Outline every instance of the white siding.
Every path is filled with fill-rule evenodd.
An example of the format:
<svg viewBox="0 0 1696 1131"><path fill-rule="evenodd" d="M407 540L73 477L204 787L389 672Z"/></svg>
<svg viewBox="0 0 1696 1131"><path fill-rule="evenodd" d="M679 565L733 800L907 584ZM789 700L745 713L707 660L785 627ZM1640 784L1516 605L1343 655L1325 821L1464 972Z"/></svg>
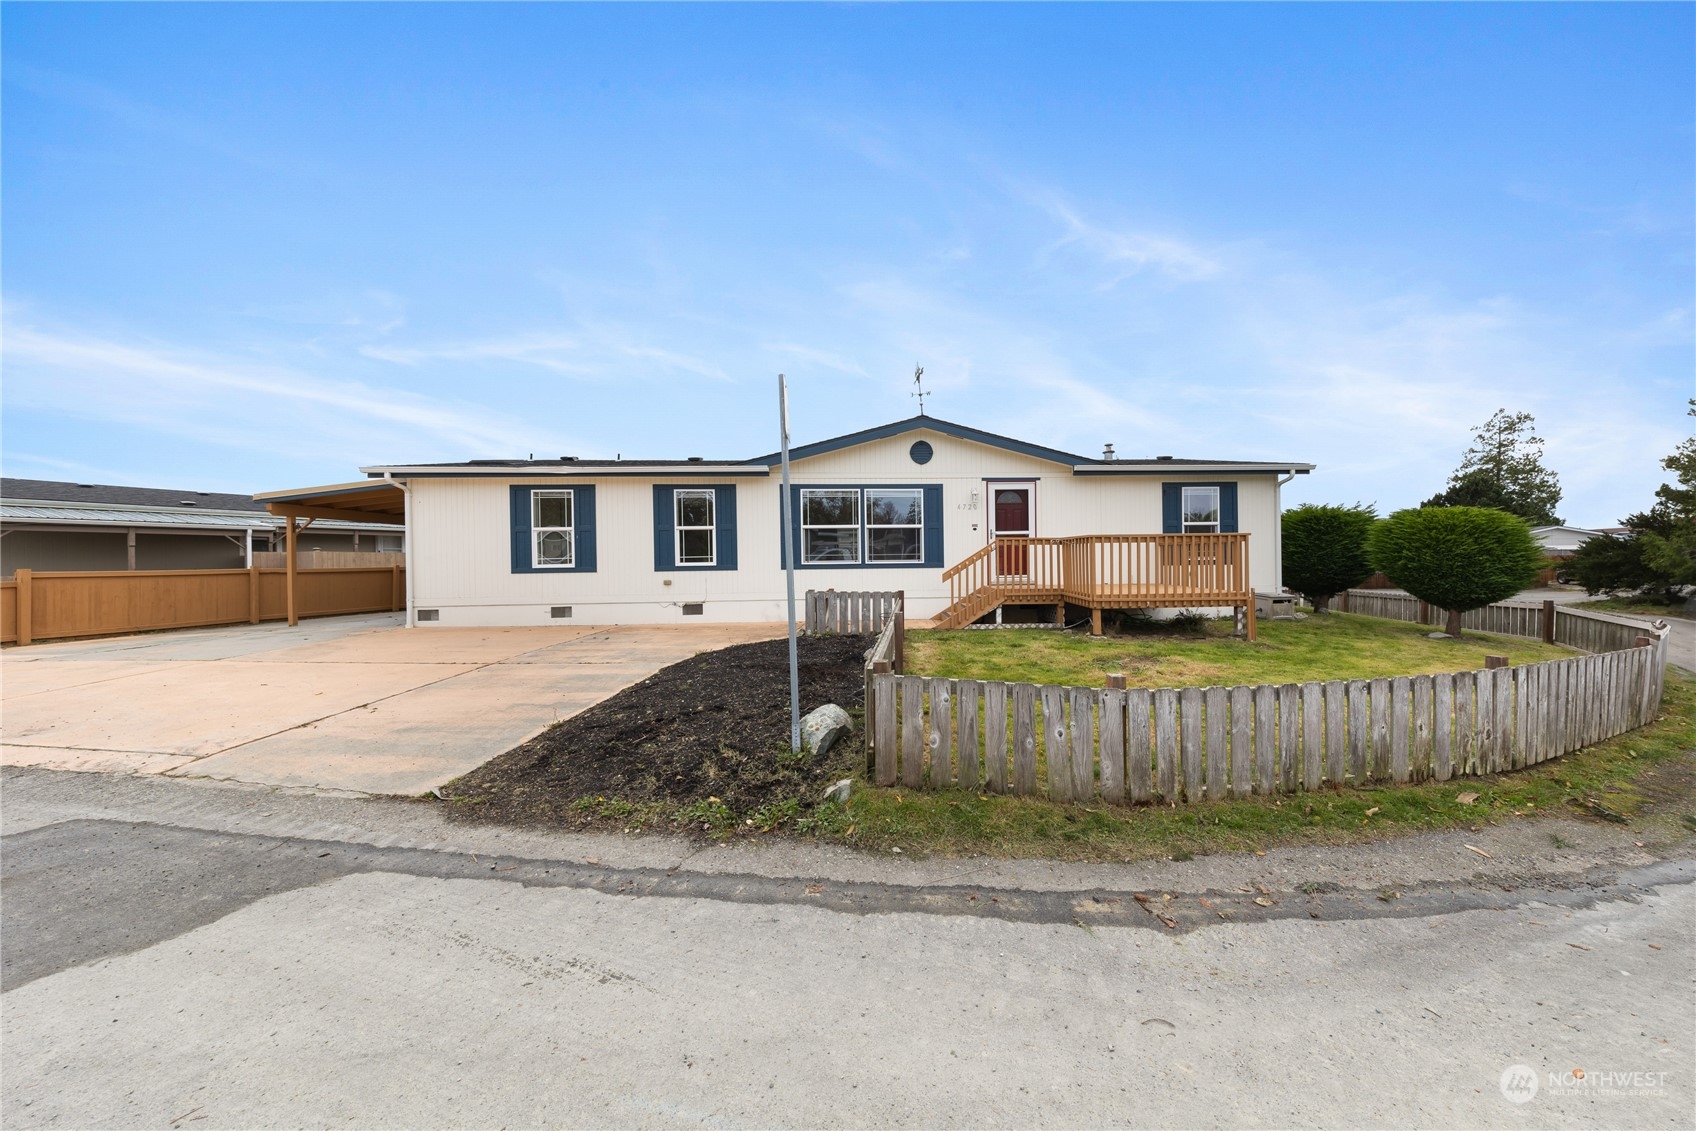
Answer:
<svg viewBox="0 0 1696 1131"><path fill-rule="evenodd" d="M551 606L570 605L573 624L683 623L682 604L701 602L706 620L771 622L785 616L779 517L780 479L776 468L769 477L737 478L738 570L661 572L654 569L652 485L657 482L687 485L688 479L433 478L412 480L412 576L416 607L440 609L440 624L547 625ZM987 538L986 479L1022 479L1035 481L1035 520L1039 536L1161 532L1161 484L1167 482L1238 481L1239 529L1251 534L1250 566L1257 588L1271 588L1275 575L1275 476L1202 474L1074 476L1068 467L935 433L915 432L793 462L792 479L797 485L942 485L944 566L956 563L982 546ZM596 485L598 564L595 573L518 573L510 569L509 485L565 486L573 482ZM948 604L940 567L797 569L797 596L810 588L905 590L914 616L932 616ZM908 450L921 437L933 445L934 457L925 465L914 464Z"/></svg>

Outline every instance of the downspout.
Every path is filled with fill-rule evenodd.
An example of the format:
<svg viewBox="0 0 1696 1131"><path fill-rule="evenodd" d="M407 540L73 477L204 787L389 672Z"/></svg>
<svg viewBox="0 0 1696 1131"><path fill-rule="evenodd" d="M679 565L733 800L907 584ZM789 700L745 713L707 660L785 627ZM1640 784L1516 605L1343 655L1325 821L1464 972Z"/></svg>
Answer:
<svg viewBox="0 0 1696 1131"><path fill-rule="evenodd" d="M406 627L416 627L415 614L415 573L412 555L414 542L412 525L413 509L411 504L409 484L403 480L395 480L390 473L385 473L385 478L401 489L403 493L403 551L405 567Z"/></svg>
<svg viewBox="0 0 1696 1131"><path fill-rule="evenodd" d="M1291 472L1283 478L1275 482L1274 498L1276 527L1274 573L1274 594L1282 594L1284 590L1282 575L1282 521L1281 488L1295 478L1295 473Z"/></svg>

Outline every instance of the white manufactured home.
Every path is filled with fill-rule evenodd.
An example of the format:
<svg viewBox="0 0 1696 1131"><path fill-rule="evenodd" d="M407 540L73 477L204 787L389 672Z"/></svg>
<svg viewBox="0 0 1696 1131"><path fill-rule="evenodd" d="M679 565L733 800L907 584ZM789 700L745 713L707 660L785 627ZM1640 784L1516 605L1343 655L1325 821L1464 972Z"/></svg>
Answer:
<svg viewBox="0 0 1696 1131"><path fill-rule="evenodd" d="M1074 606L1095 618L1108 608L1244 608L1252 619L1254 591L1279 591L1280 486L1313 467L1303 463L1082 456L922 416L791 449L791 532L797 552L797 589L904 591L909 615L959 626L993 614L1004 605ZM748 459L591 460L570 457L368 467L363 482L257 495L275 513L303 520L382 515L405 526L409 623L473 626L666 623L687 621L772 622L786 616L780 458L776 453Z"/></svg>

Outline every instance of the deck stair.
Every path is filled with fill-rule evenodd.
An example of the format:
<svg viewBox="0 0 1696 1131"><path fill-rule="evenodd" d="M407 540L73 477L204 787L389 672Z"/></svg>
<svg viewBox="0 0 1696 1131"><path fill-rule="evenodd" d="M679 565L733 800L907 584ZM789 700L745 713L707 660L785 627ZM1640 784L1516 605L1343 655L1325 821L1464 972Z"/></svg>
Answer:
<svg viewBox="0 0 1696 1131"><path fill-rule="evenodd" d="M1248 574L1248 533L1217 534L1089 535L1064 538L999 537L943 573L943 580L950 585L950 604L933 622L938 629L968 626L1005 605L1075 605L1091 609L1092 631L1099 635L1103 609L1234 607L1243 611L1247 636L1255 637L1255 597Z"/></svg>

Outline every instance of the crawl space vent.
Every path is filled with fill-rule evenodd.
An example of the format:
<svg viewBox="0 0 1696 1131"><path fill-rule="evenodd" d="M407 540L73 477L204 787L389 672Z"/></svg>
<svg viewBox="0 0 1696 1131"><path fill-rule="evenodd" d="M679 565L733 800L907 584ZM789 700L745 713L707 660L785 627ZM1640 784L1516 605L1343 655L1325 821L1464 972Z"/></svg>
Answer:
<svg viewBox="0 0 1696 1131"><path fill-rule="evenodd" d="M420 622L430 622L439 621L439 610L435 609L418 609L416 612L416 620Z"/></svg>
<svg viewBox="0 0 1696 1131"><path fill-rule="evenodd" d="M572 606L556 606L550 608L550 617L556 619L572 617Z"/></svg>
<svg viewBox="0 0 1696 1131"><path fill-rule="evenodd" d="M682 605L682 615L688 616L693 615L704 615L704 604L700 603L686 603Z"/></svg>

